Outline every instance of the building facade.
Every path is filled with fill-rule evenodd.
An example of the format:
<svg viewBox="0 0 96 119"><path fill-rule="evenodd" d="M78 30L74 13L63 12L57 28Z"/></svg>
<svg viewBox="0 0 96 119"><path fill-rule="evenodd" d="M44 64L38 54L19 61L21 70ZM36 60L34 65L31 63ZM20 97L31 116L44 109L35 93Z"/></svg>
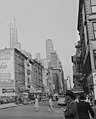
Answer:
<svg viewBox="0 0 96 119"><path fill-rule="evenodd" d="M0 50L0 96L3 97L1 96L5 97L10 96L10 97L15 96L22 96L22 92L24 92L27 88L30 91L41 91L41 94L44 88L43 85L43 81L42 76L43 66L41 64L34 60L28 58L27 56L17 49L13 48L10 48L6 49L8 48Z"/></svg>
<svg viewBox="0 0 96 119"><path fill-rule="evenodd" d="M56 51L54 51L50 53L50 62L49 60L50 67L53 67L55 69L61 68L60 67L59 68L60 64L58 56Z"/></svg>
<svg viewBox="0 0 96 119"><path fill-rule="evenodd" d="M20 90L21 92L21 88L25 88L25 68L24 61L26 58L21 52L16 49L8 48L10 49L6 49L0 50L0 80L1 78L0 83L1 81L0 86L0 95L3 96L12 96L19 95L21 94Z"/></svg>
<svg viewBox="0 0 96 119"><path fill-rule="evenodd" d="M50 91L52 92L53 91L55 93L59 93L64 92L65 87L64 78L64 74L61 62L60 61L57 53L54 49L53 44L51 39L47 39L46 42L46 55L48 62L48 86Z"/></svg>
<svg viewBox="0 0 96 119"><path fill-rule="evenodd" d="M45 57L44 59L41 59L40 62L43 66L44 67L43 72L43 80L44 90L47 94L49 92L48 81L48 61Z"/></svg>
<svg viewBox="0 0 96 119"><path fill-rule="evenodd" d="M35 58L39 63L41 59L41 57L40 53L36 53L35 56Z"/></svg>
<svg viewBox="0 0 96 119"><path fill-rule="evenodd" d="M15 75L14 62L14 50L5 49L1 49L3 50L0 50L0 96L15 96L15 77L14 79Z"/></svg>
<svg viewBox="0 0 96 119"><path fill-rule="evenodd" d="M33 64L32 60L27 59L27 61L26 59L24 65L25 63L25 83L26 89L30 89L32 86L32 64Z"/></svg>
<svg viewBox="0 0 96 119"><path fill-rule="evenodd" d="M76 48L76 52L74 56L72 56L73 68L73 77L74 89L81 90L79 89L83 89L82 84L81 86L80 80L82 76L82 68L83 62L81 58L81 43L82 42L78 41L75 47Z"/></svg>
<svg viewBox="0 0 96 119"><path fill-rule="evenodd" d="M81 47L80 56L77 58L76 56L76 63L79 60L80 61L78 65L78 68L76 69L80 70L79 74L81 74L81 76L79 75L80 78L79 79L79 84L80 82L83 88L84 92L90 95L94 98L96 99L96 0L79 0L79 4L78 17L78 24L77 28L79 32L80 39L79 43L80 41L80 49Z"/></svg>
<svg viewBox="0 0 96 119"><path fill-rule="evenodd" d="M33 86L36 90L37 91L41 91L41 93L44 89L43 80L43 70L44 68L41 63L40 64L37 60L33 60L32 71L32 82Z"/></svg>

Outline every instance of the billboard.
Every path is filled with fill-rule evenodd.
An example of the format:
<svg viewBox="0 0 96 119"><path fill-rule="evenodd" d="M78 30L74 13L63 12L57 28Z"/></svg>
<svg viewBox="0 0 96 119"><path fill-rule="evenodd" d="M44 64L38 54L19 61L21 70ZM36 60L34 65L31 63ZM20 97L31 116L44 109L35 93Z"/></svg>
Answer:
<svg viewBox="0 0 96 119"><path fill-rule="evenodd" d="M8 50L3 50L5 51L0 51L0 87L5 86L10 86L15 85L14 76L14 54L13 53L15 52Z"/></svg>

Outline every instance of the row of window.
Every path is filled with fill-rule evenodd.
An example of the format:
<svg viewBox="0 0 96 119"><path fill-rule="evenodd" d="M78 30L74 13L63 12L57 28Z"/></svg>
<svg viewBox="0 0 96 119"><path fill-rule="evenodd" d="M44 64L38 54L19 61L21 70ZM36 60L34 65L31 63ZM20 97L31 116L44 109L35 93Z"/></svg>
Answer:
<svg viewBox="0 0 96 119"><path fill-rule="evenodd" d="M22 72L25 72L25 68L24 65L20 64L16 62L15 63L15 70Z"/></svg>
<svg viewBox="0 0 96 119"><path fill-rule="evenodd" d="M25 75L23 73L15 72L15 76L16 82L17 83L24 85L25 83Z"/></svg>
<svg viewBox="0 0 96 119"><path fill-rule="evenodd" d="M18 54L15 54L15 75L16 83L21 85L25 85L25 71L24 62L24 58Z"/></svg>
<svg viewBox="0 0 96 119"><path fill-rule="evenodd" d="M25 66L24 66L24 58L21 56L17 54L15 54L15 79L16 79L16 82L17 84L24 85L25 84ZM41 85L42 84L41 80L39 81L38 78L36 74L37 74L37 68L38 68L38 75L39 75L40 79L42 78L42 74L41 73L42 73L41 68L38 67L37 68L36 67L32 69L34 70L34 73L32 74L34 78L34 84L36 82L36 85L38 83L38 85ZM29 84L30 83L30 80L28 79L27 82ZM35 68L36 68L36 69ZM29 73L29 72L28 73ZM40 83L40 84L39 84Z"/></svg>
<svg viewBox="0 0 96 119"><path fill-rule="evenodd" d="M23 58L20 56L16 54L15 55L15 61L21 64L24 64L24 58Z"/></svg>
<svg viewBox="0 0 96 119"><path fill-rule="evenodd" d="M94 21L93 26L94 37L96 40L96 21L95 23Z"/></svg>

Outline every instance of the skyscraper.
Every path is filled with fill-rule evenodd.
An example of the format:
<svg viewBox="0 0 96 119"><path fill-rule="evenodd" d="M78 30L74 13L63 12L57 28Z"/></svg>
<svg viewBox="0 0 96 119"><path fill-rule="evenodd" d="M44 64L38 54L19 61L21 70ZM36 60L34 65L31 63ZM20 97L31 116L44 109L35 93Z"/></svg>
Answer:
<svg viewBox="0 0 96 119"><path fill-rule="evenodd" d="M41 58L41 57L40 53L36 53L35 56L36 60L39 62Z"/></svg>
<svg viewBox="0 0 96 119"><path fill-rule="evenodd" d="M50 55L50 59L51 67L55 68L59 68L58 64L59 64L57 52L55 51L53 52L51 52Z"/></svg>
<svg viewBox="0 0 96 119"><path fill-rule="evenodd" d="M46 54L47 60L50 60L50 53L54 51L54 49L53 44L51 39L47 39L46 42Z"/></svg>
<svg viewBox="0 0 96 119"><path fill-rule="evenodd" d="M10 24L10 48L18 48L16 49L21 50L21 45L18 41L18 33L15 20L14 18L14 25Z"/></svg>

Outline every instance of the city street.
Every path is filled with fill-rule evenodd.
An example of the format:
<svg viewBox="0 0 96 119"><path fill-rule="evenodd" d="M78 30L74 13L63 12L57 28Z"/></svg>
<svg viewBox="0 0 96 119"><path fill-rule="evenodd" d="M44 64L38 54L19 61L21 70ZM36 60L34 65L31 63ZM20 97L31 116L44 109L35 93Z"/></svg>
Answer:
<svg viewBox="0 0 96 119"><path fill-rule="evenodd" d="M25 105L14 107L9 108L0 110L0 118L3 119L64 119L63 114L61 108L63 107L58 107L57 104L57 102L53 102L54 104L54 108L55 112L48 112L48 101L43 101L39 102L40 107L38 112L36 112L34 107L34 103L33 103L29 105Z"/></svg>

